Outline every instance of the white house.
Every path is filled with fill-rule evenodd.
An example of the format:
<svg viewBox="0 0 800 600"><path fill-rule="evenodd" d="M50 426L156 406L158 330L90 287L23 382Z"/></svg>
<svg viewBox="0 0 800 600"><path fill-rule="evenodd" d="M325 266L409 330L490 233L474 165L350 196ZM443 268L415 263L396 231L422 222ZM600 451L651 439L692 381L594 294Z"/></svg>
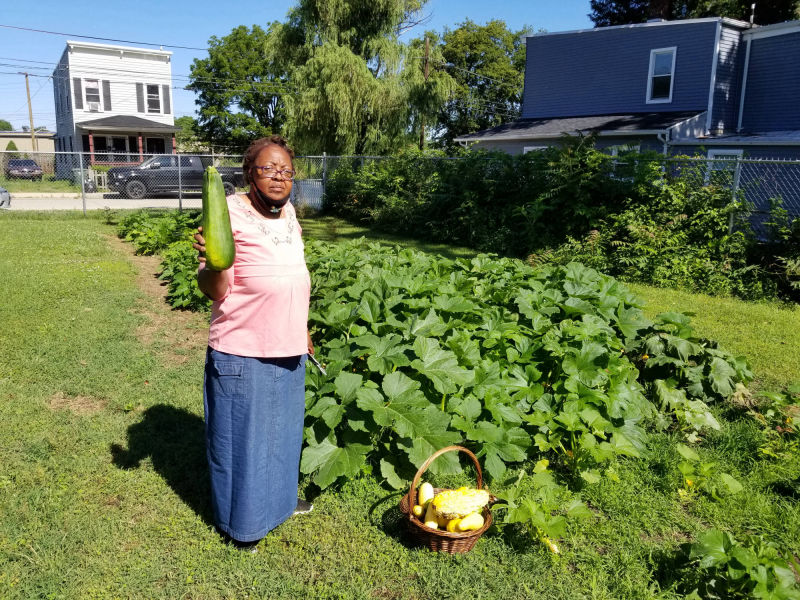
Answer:
<svg viewBox="0 0 800 600"><path fill-rule="evenodd" d="M174 124L172 102L171 52L167 51L74 41L67 41L65 50L53 74L55 106L57 126L55 144L56 152L86 152L85 164L119 165L143 162L148 154L175 153L175 133L178 129Z"/></svg>

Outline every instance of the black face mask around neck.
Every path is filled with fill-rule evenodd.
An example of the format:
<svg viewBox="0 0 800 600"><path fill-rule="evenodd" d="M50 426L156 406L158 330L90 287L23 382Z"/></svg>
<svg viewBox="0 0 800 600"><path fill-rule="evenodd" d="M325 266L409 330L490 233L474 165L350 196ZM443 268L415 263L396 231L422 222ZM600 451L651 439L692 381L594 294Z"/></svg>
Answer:
<svg viewBox="0 0 800 600"><path fill-rule="evenodd" d="M266 196L260 191L254 182L251 187L262 206L267 207L270 213L275 214L280 213L282 208L289 201L289 196L281 200L273 200Z"/></svg>

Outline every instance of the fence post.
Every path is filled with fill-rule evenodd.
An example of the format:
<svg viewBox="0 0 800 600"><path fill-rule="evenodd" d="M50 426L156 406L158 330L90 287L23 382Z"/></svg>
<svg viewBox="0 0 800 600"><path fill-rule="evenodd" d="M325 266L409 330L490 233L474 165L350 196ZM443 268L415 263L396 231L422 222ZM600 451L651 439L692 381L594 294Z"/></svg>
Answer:
<svg viewBox="0 0 800 600"><path fill-rule="evenodd" d="M79 160L80 178L80 183L82 202L83 211L84 217L86 214L86 208L85 185L85 178L83 164L83 152L79 152L78 155Z"/></svg>
<svg viewBox="0 0 800 600"><path fill-rule="evenodd" d="M327 156L326 152L323 152L322 161L322 193L323 203L325 196L326 192L327 176Z"/></svg>
<svg viewBox="0 0 800 600"><path fill-rule="evenodd" d="M736 162L733 179L731 202L736 204L739 189L739 185L742 161L741 157L736 157ZM728 235L732 235L734 227L734 213L732 210L729 215L728 230Z"/></svg>
<svg viewBox="0 0 800 600"><path fill-rule="evenodd" d="M182 176L181 165L180 154L177 154L176 157L177 162L178 184L178 188L179 196L178 194L179 211L182 211Z"/></svg>

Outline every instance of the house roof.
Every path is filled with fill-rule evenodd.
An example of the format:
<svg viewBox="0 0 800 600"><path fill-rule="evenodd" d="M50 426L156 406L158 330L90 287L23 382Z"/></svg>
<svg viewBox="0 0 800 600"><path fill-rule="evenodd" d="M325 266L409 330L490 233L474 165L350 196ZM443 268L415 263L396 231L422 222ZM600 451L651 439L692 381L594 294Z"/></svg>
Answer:
<svg viewBox="0 0 800 600"><path fill-rule="evenodd" d="M525 37L538 37L581 33L579 34L601 32L616 29L648 28L691 24L711 22L720 22L725 25L742 30L752 28L748 22L724 17L704 17L704 18L670 20L658 19L653 19L643 23L635 23L620 25L597 27L586 29L571 30L551 32L537 32Z"/></svg>
<svg viewBox="0 0 800 600"><path fill-rule="evenodd" d="M0 131L0 137L4 137L8 138L12 137L17 138L30 138L31 136L30 131ZM35 131L35 138L54 138L56 134L53 132L46 130L39 130Z"/></svg>
<svg viewBox="0 0 800 600"><path fill-rule="evenodd" d="M77 127L85 130L118 132L125 131L168 133L179 131L181 128L134 116L119 115L104 118L76 123Z"/></svg>
<svg viewBox="0 0 800 600"><path fill-rule="evenodd" d="M123 52L151 54L156 55L169 56L174 54L170 51L163 50L163 47L156 49L106 44L91 42L67 40L67 48L83 48L105 50L109 50Z"/></svg>
<svg viewBox="0 0 800 600"><path fill-rule="evenodd" d="M700 145L709 147L714 146L746 146L759 145L778 146L783 145L796 146L800 146L800 131L796 130L786 130L784 131L776 131L756 133L745 133L729 135L701 137L690 140L684 140L674 141L675 145Z"/></svg>
<svg viewBox="0 0 800 600"><path fill-rule="evenodd" d="M521 119L489 129L456 137L455 142L486 141L517 141L529 139L549 139L558 138L565 134L586 133L596 132L600 135L628 135L657 134L696 116L704 111L683 111L679 112L601 115L555 118Z"/></svg>

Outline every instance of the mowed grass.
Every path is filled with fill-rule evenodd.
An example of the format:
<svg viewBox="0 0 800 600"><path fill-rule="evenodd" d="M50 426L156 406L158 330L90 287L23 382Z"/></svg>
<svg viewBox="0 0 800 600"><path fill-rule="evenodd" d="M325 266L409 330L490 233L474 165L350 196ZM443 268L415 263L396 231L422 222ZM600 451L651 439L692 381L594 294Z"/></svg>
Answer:
<svg viewBox="0 0 800 600"><path fill-rule="evenodd" d="M594 514L587 522L571 523L556 557L528 538L489 532L467 556L438 555L412 545L403 533L397 493L369 474L320 493L304 481L304 492L314 498L315 512L281 525L260 544L258 555L243 554L223 544L212 529L203 443L202 394L203 348L174 341L205 326L205 316L171 313L139 287L143 269L128 249L113 242L114 231L99 214L47 213L0 213L0 277L6 287L0 317L0 598L376 598L383 599L678 598L663 582L680 545L711 525L736 533L758 532L799 556L800 507L782 484L800 478L799 463L759 459L760 432L751 420L724 421L724 430L708 439L702 455L740 479L746 491L716 502L702 497L688 503L679 502L676 439L666 433L652 438L650 456L618 463L619 482L607 479L582 491ZM330 224L303 221L305 235L314 235L315 226L331 234ZM333 223L344 236L364 233ZM741 335L758 336L763 327L755 325ZM774 350L765 343L765 361ZM684 308L699 312L696 301ZM706 306L713 313L714 298Z"/></svg>

